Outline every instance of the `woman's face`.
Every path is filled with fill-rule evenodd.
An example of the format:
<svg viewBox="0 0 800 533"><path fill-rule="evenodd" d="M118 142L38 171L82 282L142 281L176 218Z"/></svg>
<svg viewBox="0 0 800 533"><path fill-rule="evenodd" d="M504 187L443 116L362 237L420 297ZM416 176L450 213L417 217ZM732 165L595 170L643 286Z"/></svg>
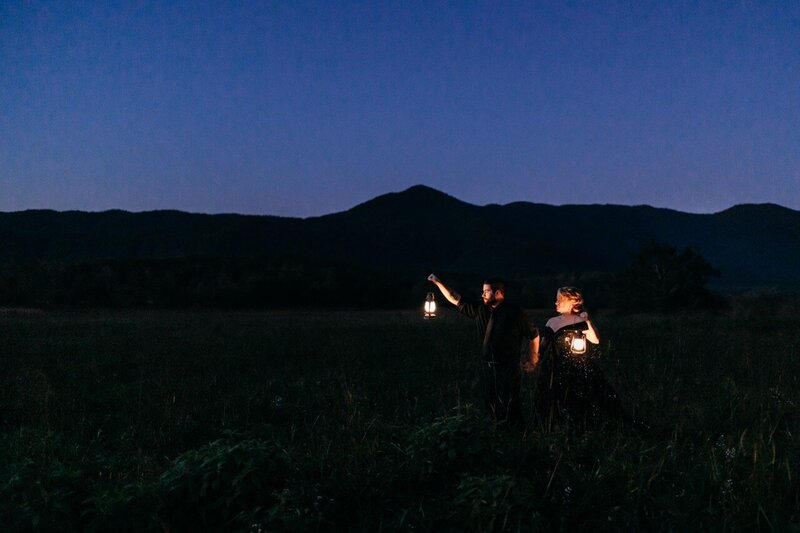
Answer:
<svg viewBox="0 0 800 533"><path fill-rule="evenodd" d="M573 310L574 303L571 299L558 295L555 304L555 308L558 313L563 314L571 314Z"/></svg>

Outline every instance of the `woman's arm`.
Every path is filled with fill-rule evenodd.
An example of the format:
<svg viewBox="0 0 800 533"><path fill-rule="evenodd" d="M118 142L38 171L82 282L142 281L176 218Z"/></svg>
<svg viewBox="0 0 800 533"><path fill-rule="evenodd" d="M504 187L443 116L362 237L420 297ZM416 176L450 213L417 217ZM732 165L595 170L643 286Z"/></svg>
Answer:
<svg viewBox="0 0 800 533"><path fill-rule="evenodd" d="M599 344L600 341L599 336L590 319L589 318L588 313L584 311L579 316L584 319L587 325L586 335L586 339L590 342L594 344Z"/></svg>

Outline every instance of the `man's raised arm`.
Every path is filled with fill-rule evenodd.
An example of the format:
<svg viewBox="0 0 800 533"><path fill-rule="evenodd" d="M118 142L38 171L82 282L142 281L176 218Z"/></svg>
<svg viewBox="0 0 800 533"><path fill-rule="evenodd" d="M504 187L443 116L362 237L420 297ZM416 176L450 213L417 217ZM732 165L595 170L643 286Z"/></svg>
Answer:
<svg viewBox="0 0 800 533"><path fill-rule="evenodd" d="M433 274L430 274L427 279L436 285L439 289L444 297L451 303L455 305L459 304L461 297L457 292L451 291L444 285L438 277Z"/></svg>

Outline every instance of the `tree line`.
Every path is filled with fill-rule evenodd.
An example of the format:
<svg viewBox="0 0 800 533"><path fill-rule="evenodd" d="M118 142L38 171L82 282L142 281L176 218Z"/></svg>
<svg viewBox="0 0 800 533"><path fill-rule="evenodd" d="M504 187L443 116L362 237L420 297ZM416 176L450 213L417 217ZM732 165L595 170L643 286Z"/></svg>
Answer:
<svg viewBox="0 0 800 533"><path fill-rule="evenodd" d="M186 257L166 259L121 259L74 262L60 260L8 261L0 266L0 307L100 307L123 308L160 307L288 308L318 307L357 308L407 308L420 305L428 288L425 280L426 272L372 270L344 263L322 262L303 259ZM629 266L620 272L568 272L530 277L510 275L507 280L514 299L523 306L538 308L551 306L554 288L565 285L580 285L591 295L594 306L650 311L666 311L688 308L705 308L719 305L719 299L706 287L709 279L720 274L699 252L691 248L679 249L670 245L652 241L645 244L631 259ZM452 284L466 294L481 283L483 273L443 273Z"/></svg>

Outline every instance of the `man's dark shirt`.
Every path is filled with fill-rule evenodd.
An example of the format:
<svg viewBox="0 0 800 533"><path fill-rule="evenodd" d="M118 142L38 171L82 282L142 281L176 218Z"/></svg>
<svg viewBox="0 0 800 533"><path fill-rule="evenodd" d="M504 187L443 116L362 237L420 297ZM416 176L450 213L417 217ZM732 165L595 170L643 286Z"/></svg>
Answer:
<svg viewBox="0 0 800 533"><path fill-rule="evenodd" d="M505 302L499 304L496 308L486 305L461 300L458 305L459 311L466 316L475 320L482 360L519 368L520 349L523 338L533 341L538 335L538 330L519 307ZM488 340L484 343L485 334L493 314L494 316L493 324Z"/></svg>

